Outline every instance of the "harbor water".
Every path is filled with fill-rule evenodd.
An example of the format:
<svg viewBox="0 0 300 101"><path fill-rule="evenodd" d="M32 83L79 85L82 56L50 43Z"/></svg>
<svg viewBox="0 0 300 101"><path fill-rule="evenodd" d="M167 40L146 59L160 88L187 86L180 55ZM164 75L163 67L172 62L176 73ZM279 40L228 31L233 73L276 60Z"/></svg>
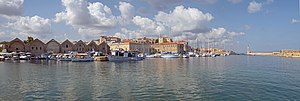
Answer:
<svg viewBox="0 0 300 101"><path fill-rule="evenodd" d="M141 61L129 62L70 62L48 61L10 61L0 62L0 100L10 101L23 100L78 100L82 101L97 100L106 100L110 101L114 100L167 100L171 101L176 100L187 100L185 101L198 100L213 101L217 100L240 101L250 100L265 101L300 100L300 58L263 57L263 56L229 56L225 57L205 58L174 58L170 59L156 58L146 59Z"/></svg>

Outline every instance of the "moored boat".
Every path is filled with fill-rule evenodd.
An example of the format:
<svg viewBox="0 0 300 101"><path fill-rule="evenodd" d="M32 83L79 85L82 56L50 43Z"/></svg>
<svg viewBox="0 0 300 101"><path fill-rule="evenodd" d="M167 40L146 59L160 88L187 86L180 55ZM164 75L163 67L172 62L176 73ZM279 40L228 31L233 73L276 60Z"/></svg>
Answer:
<svg viewBox="0 0 300 101"><path fill-rule="evenodd" d="M143 59L142 57L138 57L138 56L137 52L124 51L116 50L111 52L113 53L112 54L108 56L108 60L111 61L138 61Z"/></svg>
<svg viewBox="0 0 300 101"><path fill-rule="evenodd" d="M161 56L161 54L157 53L156 54L146 55L146 58L160 58Z"/></svg>
<svg viewBox="0 0 300 101"><path fill-rule="evenodd" d="M93 61L93 57L92 59L88 54L84 53L78 53L70 60L73 62L92 62Z"/></svg>
<svg viewBox="0 0 300 101"><path fill-rule="evenodd" d="M58 61L71 61L72 59L72 54L61 54L56 56Z"/></svg>
<svg viewBox="0 0 300 101"><path fill-rule="evenodd" d="M94 57L93 55L94 61L109 61L108 58L108 56L103 54L102 52L95 52Z"/></svg>
<svg viewBox="0 0 300 101"><path fill-rule="evenodd" d="M5 57L4 56L0 54L0 61L4 61L5 59Z"/></svg>
<svg viewBox="0 0 300 101"><path fill-rule="evenodd" d="M160 56L163 58L176 58L180 57L176 54L174 54L167 52L169 53L165 53Z"/></svg>

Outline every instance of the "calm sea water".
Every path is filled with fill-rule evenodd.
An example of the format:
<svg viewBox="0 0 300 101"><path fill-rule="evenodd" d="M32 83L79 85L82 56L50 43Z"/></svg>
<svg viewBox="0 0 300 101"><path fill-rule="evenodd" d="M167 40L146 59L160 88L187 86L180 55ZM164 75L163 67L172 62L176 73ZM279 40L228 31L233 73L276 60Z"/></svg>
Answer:
<svg viewBox="0 0 300 101"><path fill-rule="evenodd" d="M0 62L0 100L9 100L13 101L18 100L81 100L85 101L90 100L177 100L227 100L231 101L236 100L264 100L268 100L272 101L279 100L300 100L300 58L294 58L266 57L231 56L226 57L206 58L172 59L148 59L136 62L97 62L85 63L63 62L49 61L51 62L28 62L24 61L16 62Z"/></svg>

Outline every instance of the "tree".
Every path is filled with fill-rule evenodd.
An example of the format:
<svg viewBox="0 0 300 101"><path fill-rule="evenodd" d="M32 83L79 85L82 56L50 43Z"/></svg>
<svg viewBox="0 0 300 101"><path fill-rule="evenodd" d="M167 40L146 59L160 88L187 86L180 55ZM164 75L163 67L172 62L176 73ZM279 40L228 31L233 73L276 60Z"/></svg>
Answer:
<svg viewBox="0 0 300 101"><path fill-rule="evenodd" d="M155 39L155 43L159 43L159 39Z"/></svg>
<svg viewBox="0 0 300 101"><path fill-rule="evenodd" d="M29 36L28 36L27 40L28 42L32 42L33 41L33 37Z"/></svg>
<svg viewBox="0 0 300 101"><path fill-rule="evenodd" d="M29 43L33 41L33 37L29 36L28 35L27 40L24 40L25 45L27 43Z"/></svg>

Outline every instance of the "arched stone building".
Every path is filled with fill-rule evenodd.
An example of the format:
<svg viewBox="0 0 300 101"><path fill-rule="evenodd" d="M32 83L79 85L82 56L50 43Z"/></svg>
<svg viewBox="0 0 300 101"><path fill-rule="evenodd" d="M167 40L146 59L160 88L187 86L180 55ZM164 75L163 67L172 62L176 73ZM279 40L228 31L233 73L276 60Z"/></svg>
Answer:
<svg viewBox="0 0 300 101"><path fill-rule="evenodd" d="M99 48L97 44L93 41L91 41L91 43L90 41L86 47L86 50L89 51L94 51L92 50L96 51L99 51Z"/></svg>
<svg viewBox="0 0 300 101"><path fill-rule="evenodd" d="M46 50L47 52L56 53L60 53L61 47L60 43L53 39L52 39L47 43L46 44Z"/></svg>
<svg viewBox="0 0 300 101"><path fill-rule="evenodd" d="M31 52L31 54L35 56L36 55L40 55L45 53L46 52L45 45L41 40L37 39L33 40L33 41L26 44L26 50L27 52Z"/></svg>
<svg viewBox="0 0 300 101"><path fill-rule="evenodd" d="M8 52L24 52L25 50L25 45L23 41L22 41L18 38L15 39L11 41L10 42L7 49Z"/></svg>
<svg viewBox="0 0 300 101"><path fill-rule="evenodd" d="M75 46L74 50L80 53L86 52L86 44L81 40L79 40L79 41L75 43L74 48Z"/></svg>
<svg viewBox="0 0 300 101"><path fill-rule="evenodd" d="M110 46L105 42L103 42L98 45L99 49L99 51L105 54L109 54L110 52Z"/></svg>
<svg viewBox="0 0 300 101"><path fill-rule="evenodd" d="M61 45L61 53L68 53L69 51L73 51L73 46L74 48L73 42L72 44L69 40L65 40Z"/></svg>

